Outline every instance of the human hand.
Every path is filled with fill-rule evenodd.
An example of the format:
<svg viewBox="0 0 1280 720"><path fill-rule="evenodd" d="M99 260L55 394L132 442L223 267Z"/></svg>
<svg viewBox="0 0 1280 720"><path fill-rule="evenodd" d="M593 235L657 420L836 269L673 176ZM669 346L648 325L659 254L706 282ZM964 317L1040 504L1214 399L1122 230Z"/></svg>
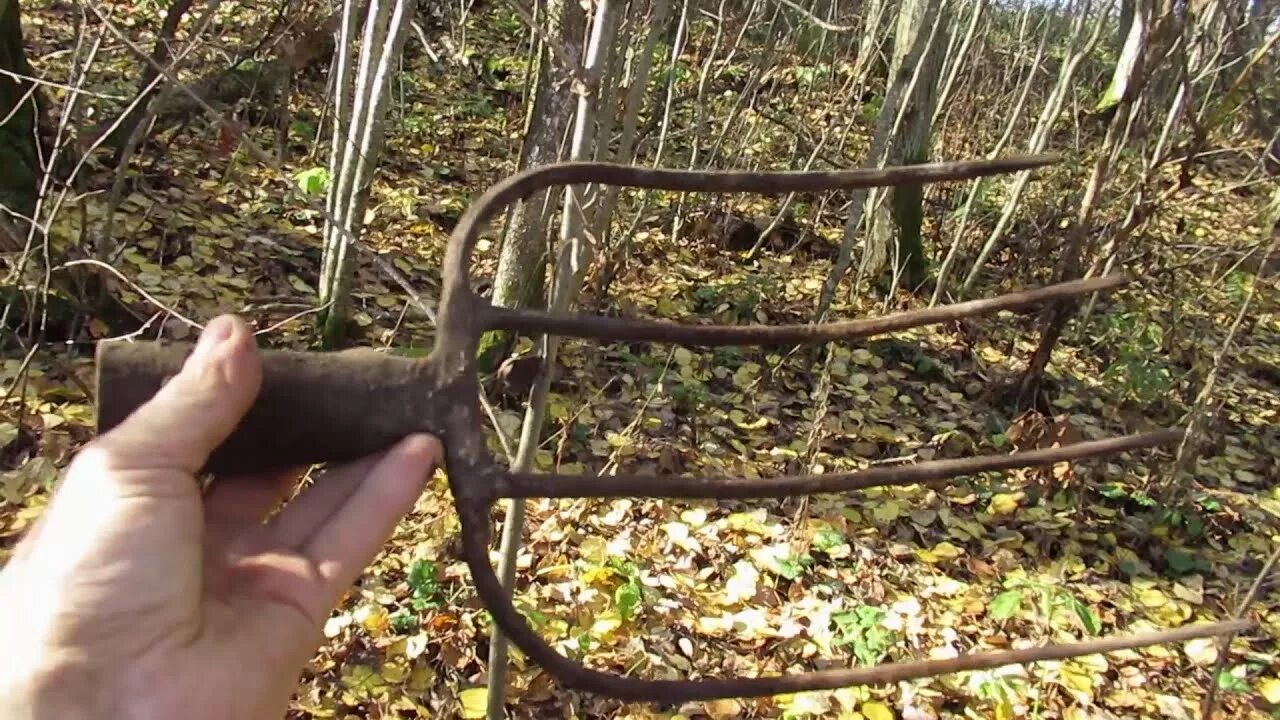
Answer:
<svg viewBox="0 0 1280 720"><path fill-rule="evenodd" d="M273 514L291 492L299 472L219 479L204 494L194 475L250 407L261 383L261 366L251 330L234 316L212 320L182 371L123 423L89 443L71 463L44 513L0 574L0 716L6 720L102 718L209 718L245 720L283 717L302 668L320 646L325 619L390 536L400 518L411 509L443 456L439 442L431 436L410 436L385 453L328 472Z"/></svg>

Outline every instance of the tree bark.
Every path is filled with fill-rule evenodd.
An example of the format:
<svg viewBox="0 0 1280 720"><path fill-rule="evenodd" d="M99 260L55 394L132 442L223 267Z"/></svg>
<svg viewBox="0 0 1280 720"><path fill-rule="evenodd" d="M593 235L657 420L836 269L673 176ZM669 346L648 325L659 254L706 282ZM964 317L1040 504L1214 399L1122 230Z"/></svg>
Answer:
<svg viewBox="0 0 1280 720"><path fill-rule="evenodd" d="M493 285L492 303L504 307L527 307L543 302L548 262L548 226L555 207L550 191L543 190L515 206L504 231ZM526 115L524 139L519 166L522 170L555 162L563 159L563 143L573 110L571 85L562 68L557 68L558 58L564 56L540 42L536 58L533 100ZM585 26L585 13L581 4L564 0L549 0L543 12L547 15L546 36L561 41L568 57L581 57L581 40ZM479 345L479 366L483 372L494 370L509 350L513 336L505 331L490 331L483 336Z"/></svg>
<svg viewBox="0 0 1280 720"><path fill-rule="evenodd" d="M925 0L905 0L900 7L890 75L895 77L919 36L930 31L930 19L935 18L936 30L918 60L919 76L905 101L901 122L903 130L890 140L888 164L897 165L927 162L932 138L932 120L938 95L946 37L950 24L950 3ZM892 246L893 287L901 277L912 292L923 283L927 266L922 239L923 201L924 186L916 184L890 188L884 191L889 207L881 204L872 218L872 228L868 242L879 242L883 248Z"/></svg>
<svg viewBox="0 0 1280 720"><path fill-rule="evenodd" d="M21 218L29 218L35 209L38 179L40 171L36 140L36 132L39 116L36 84L15 78L10 73L32 78L35 74L25 54L21 15L18 0L0 0L0 69L7 71L0 76L0 144L0 208Z"/></svg>
<svg viewBox="0 0 1280 720"><path fill-rule="evenodd" d="M1124 44L1114 69L1110 83L1103 93L1097 105L1098 111L1107 111L1126 99L1131 98L1142 70L1141 66L1148 33L1151 10L1151 0L1133 0L1133 9L1128 12L1131 16Z"/></svg>
<svg viewBox="0 0 1280 720"><path fill-rule="evenodd" d="M345 127L336 124L332 142L341 146L336 154L338 165L330 168L331 184L328 202L334 220L326 223L326 239L320 288L322 343L325 348L337 347L345 336L346 312L354 267L352 250L359 239L374 172L384 139L384 125L390 80L402 49L412 12L413 0L375 1L370 6L362 41L358 73L354 78L352 105ZM354 3L349 1L344 8L344 37L358 12ZM344 93L347 89L335 82L335 93ZM347 74L340 73L339 80L346 80Z"/></svg>

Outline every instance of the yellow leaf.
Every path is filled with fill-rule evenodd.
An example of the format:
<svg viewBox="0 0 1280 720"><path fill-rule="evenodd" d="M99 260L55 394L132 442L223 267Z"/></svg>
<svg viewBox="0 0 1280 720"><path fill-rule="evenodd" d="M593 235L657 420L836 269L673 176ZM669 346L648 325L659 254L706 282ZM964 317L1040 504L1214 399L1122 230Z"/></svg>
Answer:
<svg viewBox="0 0 1280 720"><path fill-rule="evenodd" d="M607 638L622 625L621 619L613 614L602 614L596 618L592 625L590 632L593 637L603 639Z"/></svg>
<svg viewBox="0 0 1280 720"><path fill-rule="evenodd" d="M1092 698L1094 687L1093 677L1091 675L1076 671L1075 669L1065 665L1060 672L1060 681L1063 686L1075 693L1088 698Z"/></svg>
<svg viewBox="0 0 1280 720"><path fill-rule="evenodd" d="M1259 690L1264 699L1271 704L1280 704L1280 678L1276 677L1272 677L1262 681L1259 686Z"/></svg>
<svg viewBox="0 0 1280 720"><path fill-rule="evenodd" d="M879 702L870 702L862 704L861 711L866 720L894 720L895 716L892 710L884 704Z"/></svg>
<svg viewBox="0 0 1280 720"><path fill-rule="evenodd" d="M997 494L992 497L988 507L988 512L993 515L1007 515L1012 513L1018 509L1018 498L1012 494Z"/></svg>
<svg viewBox="0 0 1280 720"><path fill-rule="evenodd" d="M350 614L346 613L342 613L329 618L326 622L324 628L324 633L327 638L333 638L340 634L344 628L350 625L352 618Z"/></svg>
<svg viewBox="0 0 1280 720"><path fill-rule="evenodd" d="M487 711L487 687L482 687L465 689L459 693L459 698L462 708L461 717L471 720L486 717Z"/></svg>
<svg viewBox="0 0 1280 720"><path fill-rule="evenodd" d="M1139 591L1138 596L1139 601L1145 605L1152 608L1157 608L1162 606L1168 602L1168 599L1163 592L1156 588L1147 588Z"/></svg>
<svg viewBox="0 0 1280 720"><path fill-rule="evenodd" d="M962 555L964 551L960 548L948 542L944 541L939 543L932 548L932 553L939 558L950 559L954 559Z"/></svg>
<svg viewBox="0 0 1280 720"><path fill-rule="evenodd" d="M399 663L390 663L383 664L382 671L382 676L388 683L398 684L403 681L408 674L408 668Z"/></svg>
<svg viewBox="0 0 1280 720"><path fill-rule="evenodd" d="M417 692L422 692L432 685L436 679L434 670L428 665L424 663L414 664L405 688Z"/></svg>
<svg viewBox="0 0 1280 720"><path fill-rule="evenodd" d="M386 609L380 605L370 604L359 607L355 613L355 619L368 632L375 637L385 634L390 628L390 620Z"/></svg>
<svg viewBox="0 0 1280 720"><path fill-rule="evenodd" d="M784 705L789 714L796 717L814 717L823 715L830 710L830 697L824 692L801 692L787 698Z"/></svg>
<svg viewBox="0 0 1280 720"><path fill-rule="evenodd" d="M694 526L701 526L707 521L707 514L706 509L696 508L680 512L680 519L689 525Z"/></svg>
<svg viewBox="0 0 1280 720"><path fill-rule="evenodd" d="M739 718L742 714L742 705L738 700L732 699L711 700L705 704L704 708L708 715L715 720L734 718Z"/></svg>

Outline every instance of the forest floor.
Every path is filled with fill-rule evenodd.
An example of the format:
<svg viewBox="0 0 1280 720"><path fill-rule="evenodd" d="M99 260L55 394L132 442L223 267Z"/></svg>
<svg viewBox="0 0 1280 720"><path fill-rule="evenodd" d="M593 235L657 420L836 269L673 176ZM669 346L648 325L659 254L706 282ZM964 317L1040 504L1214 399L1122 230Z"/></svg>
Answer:
<svg viewBox="0 0 1280 720"><path fill-rule="evenodd" d="M1132 240L1123 265L1134 282L1100 300L1088 322L1074 322L1053 357L1050 414L1020 415L1000 391L1019 375L1038 338L1036 317L1006 314L837 347L826 365L823 352L729 349L712 352L648 344L566 343L559 364L539 470L774 476L818 465L824 472L1033 447L1041 432L1069 443L1180 424L1251 287L1256 294L1220 370L1206 449L1193 466L1191 509L1170 514L1152 499L1171 478L1173 449L1133 452L1099 461L804 500L678 503L643 499L531 501L516 602L560 652L598 668L646 677L760 675L1023 646L1230 617L1280 537L1280 373L1279 287L1233 264L1243 251L1268 241L1255 190L1231 190L1235 175L1223 166L1199 176L1197 192L1176 196ZM204 119L143 148L116 220L121 246L115 291L144 317L171 308L139 337L188 338L194 332L177 314L201 323L221 312L239 312L262 330L263 346L304 348L315 340L309 317L288 318L315 304L322 221L291 184L239 151L219 150ZM656 708L570 693L517 655L509 694L517 717L1056 718L1195 717L1208 685L1220 684L1222 717L1280 717L1280 586L1271 581L1247 611L1260 628L1234 641L1224 676L1211 678L1217 647L1204 641L872 688ZM474 716L483 681L489 626L456 550L457 525L446 480L438 476L371 570L328 622L326 643L307 670L291 718ZM522 110L473 76L419 55L411 60L370 205L365 240L392 260L421 294L436 298L450 218L513 168ZM586 294L589 310L694 322L805 322L831 263L830 252L766 252L752 260L693 233L672 241L669 222L642 223L632 258L605 298ZM7 398L0 416L0 556L39 515L56 472L92 433L92 353L75 346L0 365ZM431 347L433 327L362 253L356 281L356 343L406 353ZM981 296L1049 282L1049 274L1017 263L1062 238L1055 228L1023 227L994 260ZM918 306L921 299L852 293L846 283L832 315L847 319ZM85 222L100 223L107 204L100 193L54 222L54 242L75 243ZM27 31L34 58L66 43L64 22L32 8ZM322 163L297 123L288 169L300 173ZM1078 180L1079 167L1046 170L1035 192L1050 195ZM316 122L320 81L296 107L299 123ZM508 43L519 28L486 32L477 20L475 43ZM928 233L960 194L953 188L934 200ZM498 407L503 426L518 426L521 406L508 400ZM481 244L478 276L492 272L497 244ZM133 80L104 69L101 83L125 92ZM975 243L995 222L989 212L970 227ZM251 138L271 148L269 131Z"/></svg>

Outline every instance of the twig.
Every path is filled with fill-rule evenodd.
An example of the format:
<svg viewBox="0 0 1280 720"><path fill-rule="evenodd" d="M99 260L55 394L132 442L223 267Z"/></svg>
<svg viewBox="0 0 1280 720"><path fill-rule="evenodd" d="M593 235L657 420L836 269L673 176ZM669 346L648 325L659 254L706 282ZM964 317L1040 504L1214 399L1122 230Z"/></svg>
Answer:
<svg viewBox="0 0 1280 720"><path fill-rule="evenodd" d="M1201 389L1196 398L1182 439L1176 452L1174 466L1168 481L1168 489L1165 496L1172 495L1180 502L1184 491L1180 487L1178 479L1194 460L1194 454L1199 450L1195 446L1204 416L1204 410L1214 390L1219 374L1252 301L1259 283L1261 283L1266 264L1264 261L1259 267L1221 346L1215 354L1212 365ZM1264 258L1271 256L1280 239L1271 241ZM1244 262L1247 257L1237 261L1237 265Z"/></svg>
<svg viewBox="0 0 1280 720"><path fill-rule="evenodd" d="M113 342L131 340L142 335L160 318L164 315L164 312L156 312L151 315L138 329L122 335L105 338L101 338L98 342Z"/></svg>
<svg viewBox="0 0 1280 720"><path fill-rule="evenodd" d="M1217 661L1211 674L1208 691L1202 706L1201 720L1210 720L1217 698L1218 679L1225 666L1230 644L1237 635L1233 632L1220 637L1219 641ZM1248 607L1252 604L1260 590L1266 578L1271 572L1280 556L1280 546L1277 546L1259 572L1250 588L1237 607L1233 615L1233 619L1241 619Z"/></svg>
<svg viewBox="0 0 1280 720"><path fill-rule="evenodd" d="M789 0L774 0L777 2L799 13L811 22L820 28L828 31L837 32L852 32L861 29L856 26L846 26L833 24L818 17L813 14L808 10Z"/></svg>
<svg viewBox="0 0 1280 720"><path fill-rule="evenodd" d="M332 300L320 306L310 308L294 314L276 323L254 333L255 336L266 334L271 332L293 321L311 314L321 312L332 305Z"/></svg>
<svg viewBox="0 0 1280 720"><path fill-rule="evenodd" d="M515 454L510 439L505 431L499 423L494 409L482 390L478 395L482 406L492 423L500 443L507 457L508 463L514 465L515 461Z"/></svg>
<svg viewBox="0 0 1280 720"><path fill-rule="evenodd" d="M0 75L5 75L19 81L24 81L69 92L73 94L85 95L101 99L114 100L129 100L128 96L115 95L91 91L23 74L0 68Z"/></svg>
<svg viewBox="0 0 1280 720"><path fill-rule="evenodd" d="M204 326L186 317L174 309L164 304L109 264L93 259L80 259L66 262L51 269L54 271L80 265L90 265L104 269L111 273L154 305L191 327L203 330Z"/></svg>
<svg viewBox="0 0 1280 720"><path fill-rule="evenodd" d="M513 7L533 32L538 35L540 41L549 47L563 69L570 75L580 92L592 87L588 78L583 75L580 66L569 57L560 43L556 42L536 20L531 13L520 0L509 0L509 4Z"/></svg>
<svg viewBox="0 0 1280 720"><path fill-rule="evenodd" d="M0 406L7 404L14 390L19 384L18 379L23 377L39 347L39 343L33 343L30 349L26 354L18 369L14 374L14 383L7 388L4 395L0 400Z"/></svg>
<svg viewBox="0 0 1280 720"><path fill-rule="evenodd" d="M214 108L187 85L179 81L169 68L163 67L132 41L96 7L91 4L91 8L106 28L133 53L150 65L179 92L183 93L202 109L236 132L239 137L240 145L251 156L277 173L280 178L288 182L289 175L271 154L265 152L250 139L243 124L228 117ZM370 248L343 227L322 204L308 200L308 206L326 220L342 235L349 244L369 254L377 267L389 275L427 316L433 323L436 317L432 302L428 302L421 293L417 292L391 263Z"/></svg>

